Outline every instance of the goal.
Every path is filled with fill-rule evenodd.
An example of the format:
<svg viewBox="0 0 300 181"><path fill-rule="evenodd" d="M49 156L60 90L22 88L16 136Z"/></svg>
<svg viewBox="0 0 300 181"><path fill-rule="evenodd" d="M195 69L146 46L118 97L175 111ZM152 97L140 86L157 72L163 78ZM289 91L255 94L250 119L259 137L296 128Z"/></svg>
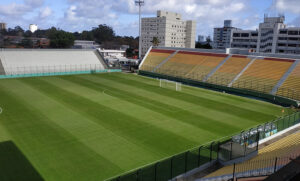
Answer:
<svg viewBox="0 0 300 181"><path fill-rule="evenodd" d="M181 91L182 89L182 83L168 80L164 79L160 79L159 84L160 87L163 88L174 89L172 90Z"/></svg>

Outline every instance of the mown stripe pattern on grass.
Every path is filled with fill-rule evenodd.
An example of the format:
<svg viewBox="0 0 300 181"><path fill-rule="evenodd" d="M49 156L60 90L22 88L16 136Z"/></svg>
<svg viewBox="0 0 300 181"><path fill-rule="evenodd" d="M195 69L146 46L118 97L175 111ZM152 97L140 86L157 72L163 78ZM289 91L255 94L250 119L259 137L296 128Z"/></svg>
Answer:
<svg viewBox="0 0 300 181"><path fill-rule="evenodd" d="M242 130L273 119L281 115L281 107L260 101L224 94L202 89L184 86L181 93L171 89L159 88L157 80L123 73L113 73L109 74L65 76L0 80L0 107L4 110L0 116L0 142L7 141L13 141L34 167L44 180L102 180L172 155L207 142Z"/></svg>

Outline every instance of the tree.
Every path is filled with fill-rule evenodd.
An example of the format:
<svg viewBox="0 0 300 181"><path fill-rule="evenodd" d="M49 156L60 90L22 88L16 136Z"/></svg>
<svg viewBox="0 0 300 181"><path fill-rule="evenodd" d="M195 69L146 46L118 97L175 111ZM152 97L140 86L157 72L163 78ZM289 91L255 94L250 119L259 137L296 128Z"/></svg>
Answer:
<svg viewBox="0 0 300 181"><path fill-rule="evenodd" d="M94 40L94 36L92 32L90 31L83 31L81 34L81 35L80 39L83 40L88 40L93 41Z"/></svg>
<svg viewBox="0 0 300 181"><path fill-rule="evenodd" d="M196 48L205 49L212 49L212 46L207 42L204 44L202 44L199 42L196 43Z"/></svg>
<svg viewBox="0 0 300 181"><path fill-rule="evenodd" d="M153 40L151 41L153 45L154 46L158 46L160 43L159 39L157 37L153 37Z"/></svg>
<svg viewBox="0 0 300 181"><path fill-rule="evenodd" d="M53 27L47 33L50 40L50 47L53 48L69 48L74 45L74 42L75 38L73 34L68 32L66 32L62 30L57 30L57 29Z"/></svg>
<svg viewBox="0 0 300 181"><path fill-rule="evenodd" d="M208 49L212 49L211 42L212 42L210 37L209 35L206 39L206 42L205 43L197 42L195 48Z"/></svg>
<svg viewBox="0 0 300 181"><path fill-rule="evenodd" d="M27 37L32 37L33 33L31 31L27 30L24 34L24 37L29 38Z"/></svg>
<svg viewBox="0 0 300 181"><path fill-rule="evenodd" d="M108 26L105 24L101 25L99 25L98 28L93 29L92 32L95 39L97 43L101 44L106 41L112 41L115 37L115 33L113 29L109 26Z"/></svg>

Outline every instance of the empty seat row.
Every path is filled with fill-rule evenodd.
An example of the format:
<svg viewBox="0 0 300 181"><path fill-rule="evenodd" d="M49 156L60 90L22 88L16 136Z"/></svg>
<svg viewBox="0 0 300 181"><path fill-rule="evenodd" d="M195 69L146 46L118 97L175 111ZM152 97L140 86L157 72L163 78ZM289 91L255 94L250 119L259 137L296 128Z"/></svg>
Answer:
<svg viewBox="0 0 300 181"><path fill-rule="evenodd" d="M283 75L286 73L293 63L292 61L279 60L267 59L257 59L242 75L233 85L233 87L243 88L268 93L270 93L275 85L276 85Z"/></svg>
<svg viewBox="0 0 300 181"><path fill-rule="evenodd" d="M299 64L288 77L285 81L281 78L285 78L290 69L294 67L295 60L276 58L266 58L250 57L239 55L233 55L230 57L226 54L209 53L188 51L182 50L175 53L175 50L165 50L153 49L146 58L141 66L141 70L149 71L176 77L191 79L224 86L231 86L235 88L245 89L267 93L271 93L277 85L279 85L280 81L284 81L282 85L278 90L277 95L288 97L293 99L300 100L300 62Z"/></svg>
<svg viewBox="0 0 300 181"><path fill-rule="evenodd" d="M287 79L279 89L278 88L277 95L279 95L287 97L298 100L300 100L300 62L295 69L292 72Z"/></svg>

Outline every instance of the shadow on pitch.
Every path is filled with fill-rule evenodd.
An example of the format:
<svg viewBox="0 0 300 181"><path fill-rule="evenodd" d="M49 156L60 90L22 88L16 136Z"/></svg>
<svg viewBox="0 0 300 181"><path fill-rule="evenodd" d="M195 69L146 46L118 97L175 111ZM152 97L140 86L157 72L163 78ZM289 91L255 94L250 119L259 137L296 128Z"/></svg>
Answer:
<svg viewBox="0 0 300 181"><path fill-rule="evenodd" d="M31 164L27 158L22 153L12 141L7 141L3 142L0 142L0 180L3 181L22 181L26 180L31 181L44 181L44 180L34 167Z"/></svg>

